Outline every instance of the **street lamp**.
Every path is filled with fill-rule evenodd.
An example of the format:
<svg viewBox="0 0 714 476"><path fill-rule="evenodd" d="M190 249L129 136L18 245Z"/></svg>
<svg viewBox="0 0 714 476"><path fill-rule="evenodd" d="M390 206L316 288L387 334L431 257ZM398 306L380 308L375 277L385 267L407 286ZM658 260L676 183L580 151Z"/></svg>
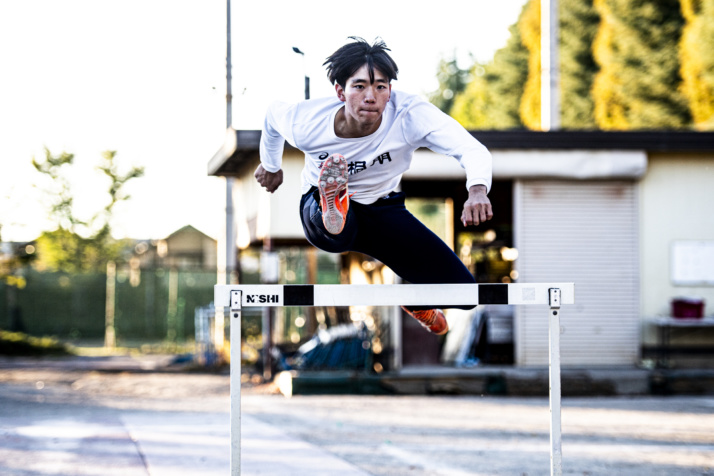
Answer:
<svg viewBox="0 0 714 476"><path fill-rule="evenodd" d="M310 79L305 68L305 54L300 49L296 47L292 47L293 51L303 57L303 66L305 73L304 82L305 80L305 87L304 96L306 100L310 99Z"/></svg>

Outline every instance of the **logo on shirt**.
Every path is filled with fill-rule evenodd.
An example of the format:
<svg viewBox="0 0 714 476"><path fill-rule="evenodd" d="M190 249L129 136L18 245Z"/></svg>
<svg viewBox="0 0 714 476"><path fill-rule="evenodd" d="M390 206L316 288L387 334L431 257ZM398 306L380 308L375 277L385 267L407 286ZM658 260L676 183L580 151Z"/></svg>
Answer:
<svg viewBox="0 0 714 476"><path fill-rule="evenodd" d="M348 175L353 175L363 171L370 167L377 165L382 165L386 162L391 162L392 160L389 151L378 156L369 163L369 161L350 161L348 164ZM318 168L322 168L324 162L319 164ZM318 157L323 160L323 153Z"/></svg>

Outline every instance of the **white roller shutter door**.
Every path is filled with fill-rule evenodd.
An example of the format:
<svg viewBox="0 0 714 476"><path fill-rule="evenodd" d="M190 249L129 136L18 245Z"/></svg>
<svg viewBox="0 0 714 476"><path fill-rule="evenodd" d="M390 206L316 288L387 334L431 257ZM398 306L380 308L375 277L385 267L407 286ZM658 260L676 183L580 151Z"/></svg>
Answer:
<svg viewBox="0 0 714 476"><path fill-rule="evenodd" d="M514 236L519 255L516 266L519 273L518 282L575 282L576 305L564 306L561 313L561 357L563 366L632 365L639 359L639 264L637 187L634 181L587 181L521 180L514 183ZM547 310L536 306L517 306L515 326L516 363L525 366L548 365L548 347Z"/></svg>

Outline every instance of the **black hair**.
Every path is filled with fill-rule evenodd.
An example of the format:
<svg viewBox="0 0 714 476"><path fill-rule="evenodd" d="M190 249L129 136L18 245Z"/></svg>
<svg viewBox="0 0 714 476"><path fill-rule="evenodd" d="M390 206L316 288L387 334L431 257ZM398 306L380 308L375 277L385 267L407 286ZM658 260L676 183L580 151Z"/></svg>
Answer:
<svg viewBox="0 0 714 476"><path fill-rule="evenodd" d="M344 45L327 58L323 66L327 65L327 76L332 84L336 83L344 88L348 79L365 64L368 66L370 81L374 83L374 68L378 70L391 81L397 79L398 67L386 51L391 51L381 38L377 38L372 46L360 37L349 37L353 42Z"/></svg>

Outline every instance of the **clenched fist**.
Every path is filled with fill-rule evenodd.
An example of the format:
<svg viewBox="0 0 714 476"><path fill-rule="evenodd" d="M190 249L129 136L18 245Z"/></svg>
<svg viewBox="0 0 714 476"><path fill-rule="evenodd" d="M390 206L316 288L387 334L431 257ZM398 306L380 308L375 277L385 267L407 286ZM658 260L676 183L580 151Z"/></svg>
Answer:
<svg viewBox="0 0 714 476"><path fill-rule="evenodd" d="M493 215L491 203L487 195L486 187L482 185L475 185L469 188L469 197L465 203L461 218L461 222L466 226L471 225L477 225L486 221L492 219Z"/></svg>
<svg viewBox="0 0 714 476"><path fill-rule="evenodd" d="M283 182L283 173L282 169L281 169L274 173L266 171L261 164L257 169L254 175L259 184L267 190L268 192L273 193Z"/></svg>

